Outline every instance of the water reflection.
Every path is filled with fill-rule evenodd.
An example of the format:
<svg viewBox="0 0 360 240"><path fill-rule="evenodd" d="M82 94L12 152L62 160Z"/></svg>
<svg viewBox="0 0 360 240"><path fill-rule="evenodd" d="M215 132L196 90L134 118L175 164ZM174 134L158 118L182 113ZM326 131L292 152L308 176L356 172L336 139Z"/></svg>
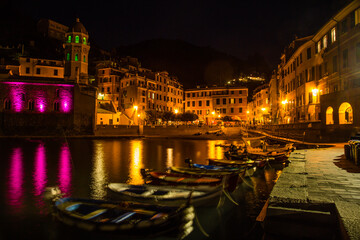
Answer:
<svg viewBox="0 0 360 240"><path fill-rule="evenodd" d="M36 204L41 210L45 205L45 204L42 197L42 194L46 186L47 182L47 178L46 159L46 152L44 144L39 144L36 149L34 163L33 177L34 187L34 191L33 191L35 198Z"/></svg>
<svg viewBox="0 0 360 240"><path fill-rule="evenodd" d="M22 211L23 203L23 190L24 192L23 185L24 180L23 165L23 156L22 149L18 147L14 148L10 157L10 164L8 176L8 181L7 188L8 186L7 195L7 204L11 206L11 209L13 213L19 213Z"/></svg>
<svg viewBox="0 0 360 240"><path fill-rule="evenodd" d="M141 168L143 168L143 141L139 140L134 140L130 142L130 153L129 174L129 178L127 181L128 184L136 184L134 185L142 184L144 183L143 179L141 175Z"/></svg>
<svg viewBox="0 0 360 240"><path fill-rule="evenodd" d="M72 175L71 171L72 171L71 159L71 155L70 150L67 144L65 143L64 142L60 149L59 160L58 184L62 193L64 193L66 197L67 196L71 195L71 181Z"/></svg>
<svg viewBox="0 0 360 240"><path fill-rule="evenodd" d="M222 147L218 146L215 145L219 144L223 144L226 142L221 140L219 141L208 141L208 158L213 159L223 159L224 155L223 152L224 152Z"/></svg>
<svg viewBox="0 0 360 240"><path fill-rule="evenodd" d="M104 158L104 149L103 142L96 142L94 152L93 166L92 173L92 179L90 189L91 187L91 197L95 199L103 199L106 195L106 191L104 186L107 182L107 178L106 169Z"/></svg>
<svg viewBox="0 0 360 240"><path fill-rule="evenodd" d="M168 168L172 166L173 166L174 157L173 148L167 148L166 150L167 154L166 161L166 167Z"/></svg>

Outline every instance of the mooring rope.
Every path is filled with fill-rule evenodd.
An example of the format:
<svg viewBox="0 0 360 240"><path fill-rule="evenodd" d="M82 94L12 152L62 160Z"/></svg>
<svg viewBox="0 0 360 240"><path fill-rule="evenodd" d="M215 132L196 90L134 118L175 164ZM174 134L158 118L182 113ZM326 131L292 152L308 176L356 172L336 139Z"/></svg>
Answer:
<svg viewBox="0 0 360 240"><path fill-rule="evenodd" d="M254 189L254 187L247 182L243 177L244 176L240 176L243 182L251 188Z"/></svg>
<svg viewBox="0 0 360 240"><path fill-rule="evenodd" d="M198 226L200 231L205 235L203 236L209 237L209 234L207 233L206 232L203 228L202 225L201 225L199 220L195 211L195 210L194 208L195 217L195 221L197 225Z"/></svg>
<svg viewBox="0 0 360 240"><path fill-rule="evenodd" d="M224 188L223 191L226 197L227 195L228 199L236 205L240 205L234 200L233 199L228 192L227 192Z"/></svg>

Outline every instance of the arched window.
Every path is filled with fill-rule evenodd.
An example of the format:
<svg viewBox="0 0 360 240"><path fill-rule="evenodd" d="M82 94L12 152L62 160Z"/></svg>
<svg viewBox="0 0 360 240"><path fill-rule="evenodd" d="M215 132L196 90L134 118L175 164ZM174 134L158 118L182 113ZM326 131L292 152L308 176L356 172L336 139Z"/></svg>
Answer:
<svg viewBox="0 0 360 240"><path fill-rule="evenodd" d="M4 104L4 109L6 110L10 110L11 108L11 103L10 99L5 99Z"/></svg>
<svg viewBox="0 0 360 240"><path fill-rule="evenodd" d="M86 62L86 56L84 54L83 61L84 62Z"/></svg>
<svg viewBox="0 0 360 240"><path fill-rule="evenodd" d="M333 117L333 109L332 107L328 107L326 111L326 125L329 125L334 124Z"/></svg>
<svg viewBox="0 0 360 240"><path fill-rule="evenodd" d="M75 61L76 61L80 60L78 58L78 54L76 52L75 57Z"/></svg>
<svg viewBox="0 0 360 240"><path fill-rule="evenodd" d="M59 103L60 102L56 101L54 103L54 111L59 111Z"/></svg>
<svg viewBox="0 0 360 240"><path fill-rule="evenodd" d="M75 43L79 43L79 36L77 34L75 37Z"/></svg>
<svg viewBox="0 0 360 240"><path fill-rule="evenodd" d="M29 111L33 111L34 109L34 101L33 100L29 100L28 103L28 109Z"/></svg>
<svg viewBox="0 0 360 240"><path fill-rule="evenodd" d="M67 41L69 43L71 43L72 37L73 36L69 35Z"/></svg>
<svg viewBox="0 0 360 240"><path fill-rule="evenodd" d="M341 104L339 108L339 124L352 124L353 122L353 112L352 108L350 104L346 102L345 102Z"/></svg>
<svg viewBox="0 0 360 240"><path fill-rule="evenodd" d="M83 37L83 44L87 45L85 44L87 44L86 39L86 37Z"/></svg>
<svg viewBox="0 0 360 240"><path fill-rule="evenodd" d="M66 60L69 61L70 61L70 53L67 53L66 56Z"/></svg>

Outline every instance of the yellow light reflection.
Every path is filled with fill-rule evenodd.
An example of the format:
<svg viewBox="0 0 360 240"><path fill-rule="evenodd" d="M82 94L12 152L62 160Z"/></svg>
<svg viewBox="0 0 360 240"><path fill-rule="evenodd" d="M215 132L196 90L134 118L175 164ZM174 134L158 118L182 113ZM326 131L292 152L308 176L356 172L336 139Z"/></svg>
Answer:
<svg viewBox="0 0 360 240"><path fill-rule="evenodd" d="M166 163L166 167L170 167L173 166L174 157L173 152L173 148L167 148L166 150L167 154L167 158L165 159L167 159Z"/></svg>
<svg viewBox="0 0 360 240"><path fill-rule="evenodd" d="M214 141L208 141L208 158L213 159L215 159L216 154L216 150L215 143Z"/></svg>
<svg viewBox="0 0 360 240"><path fill-rule="evenodd" d="M91 189L91 197L95 199L104 199L106 195L105 185L107 182L107 175L105 169L106 169L104 159L104 154L103 143L99 142L95 144L95 146L93 162L92 179L90 187Z"/></svg>
<svg viewBox="0 0 360 240"><path fill-rule="evenodd" d="M127 182L129 184L139 185L144 183L141 173L141 168L143 168L143 155L142 157L143 151L143 142L140 140L135 140L130 142L130 155L129 174L129 178Z"/></svg>

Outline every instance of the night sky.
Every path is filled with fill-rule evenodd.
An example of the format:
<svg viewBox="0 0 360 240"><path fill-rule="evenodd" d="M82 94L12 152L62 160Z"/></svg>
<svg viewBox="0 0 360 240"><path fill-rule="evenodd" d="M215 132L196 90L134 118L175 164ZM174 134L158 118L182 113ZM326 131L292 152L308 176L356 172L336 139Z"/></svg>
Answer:
<svg viewBox="0 0 360 240"><path fill-rule="evenodd" d="M335 14L350 1L346 0L319 0L289 1L279 0L275 1L245 0L230 1L224 0L220 1L210 0L142 0L131 0L103 1L92 0L84 1L46 1L42 0L34 1L19 0L12 4L17 10L21 11L37 20L41 18L49 18L68 26L72 25L77 16L90 33L90 40L102 48L109 50L114 47L134 44L146 40L162 38L167 39L180 39L199 46L208 46L245 60L248 55L256 53L263 55L270 65L276 64L284 47L292 41L295 35L301 37L312 35Z"/></svg>

